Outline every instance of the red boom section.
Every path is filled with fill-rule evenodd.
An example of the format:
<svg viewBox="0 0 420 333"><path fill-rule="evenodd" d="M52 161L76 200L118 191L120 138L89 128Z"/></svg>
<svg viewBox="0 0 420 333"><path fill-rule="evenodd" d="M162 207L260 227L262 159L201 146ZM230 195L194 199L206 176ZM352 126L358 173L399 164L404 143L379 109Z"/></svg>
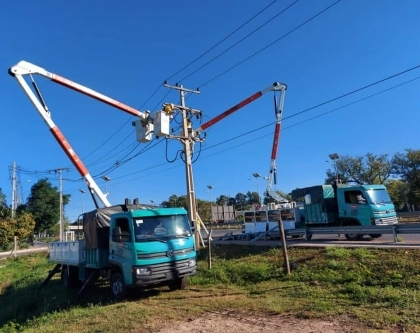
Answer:
<svg viewBox="0 0 420 333"><path fill-rule="evenodd" d="M50 130L57 141L65 152L76 168L82 176L83 177L87 175L88 171L80 159L74 151L60 130L57 126L54 127L50 129Z"/></svg>
<svg viewBox="0 0 420 333"><path fill-rule="evenodd" d="M281 125L280 123L277 123L275 128L275 132L274 136L272 149L271 160L275 160L277 156L278 146L280 133Z"/></svg>
<svg viewBox="0 0 420 333"><path fill-rule="evenodd" d="M212 119L202 125L199 129L200 130L204 130L218 122L233 113L250 103L257 99L263 95L262 91L258 92L231 108Z"/></svg>
<svg viewBox="0 0 420 333"><path fill-rule="evenodd" d="M88 96L109 105L119 109L130 114L134 116L138 116L141 112L131 107L106 96L91 89L77 83L55 74L53 74L51 80L57 83Z"/></svg>

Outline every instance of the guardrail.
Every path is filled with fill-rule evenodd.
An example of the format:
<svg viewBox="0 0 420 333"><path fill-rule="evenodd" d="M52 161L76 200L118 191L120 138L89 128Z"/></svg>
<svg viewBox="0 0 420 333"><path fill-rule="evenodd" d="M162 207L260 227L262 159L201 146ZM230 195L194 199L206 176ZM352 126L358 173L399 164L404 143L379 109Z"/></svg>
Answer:
<svg viewBox="0 0 420 333"><path fill-rule="evenodd" d="M400 224L380 226L350 226L340 227L336 226L318 227L310 227L299 229L293 229L285 230L285 236L299 236L304 237L310 241L311 235L318 234L353 234L364 235L387 234L393 235L394 242L398 242L397 238L399 234L420 234L420 223L409 223L407 224ZM231 232L220 238L222 240L230 240L234 239L243 240L249 240L251 243L263 238L277 236L279 235L278 226L277 226L266 232L262 232L254 234L247 234L243 233L238 235L235 235Z"/></svg>
<svg viewBox="0 0 420 333"><path fill-rule="evenodd" d="M393 236L394 242L397 242L397 238L398 234L420 234L420 223L412 223L408 224L398 224L386 226L357 226L335 227L309 227L305 229L300 229L286 230L285 233L290 236L297 235L304 235L307 240L309 235L318 234L356 234L360 235L381 234L392 234Z"/></svg>

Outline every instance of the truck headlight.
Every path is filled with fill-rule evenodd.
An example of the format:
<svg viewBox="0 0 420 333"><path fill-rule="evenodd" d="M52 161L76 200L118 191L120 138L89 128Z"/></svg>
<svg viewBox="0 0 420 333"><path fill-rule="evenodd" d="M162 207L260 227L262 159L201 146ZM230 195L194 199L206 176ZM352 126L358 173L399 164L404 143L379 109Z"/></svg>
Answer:
<svg viewBox="0 0 420 333"><path fill-rule="evenodd" d="M196 260L195 259L191 259L190 261L189 259L188 265L189 267L196 266Z"/></svg>
<svg viewBox="0 0 420 333"><path fill-rule="evenodd" d="M146 267L144 268L137 268L136 270L136 274L139 275L149 275L151 274L151 270L150 267Z"/></svg>

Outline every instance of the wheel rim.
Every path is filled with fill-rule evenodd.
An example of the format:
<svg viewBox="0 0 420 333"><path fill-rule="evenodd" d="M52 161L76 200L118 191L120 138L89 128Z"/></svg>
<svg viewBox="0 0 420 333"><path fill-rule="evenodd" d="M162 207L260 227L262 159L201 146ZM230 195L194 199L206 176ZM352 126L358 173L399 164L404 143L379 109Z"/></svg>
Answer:
<svg viewBox="0 0 420 333"><path fill-rule="evenodd" d="M119 280L115 280L113 284L112 289L115 296L120 297L122 293L123 287L123 285L121 281Z"/></svg>

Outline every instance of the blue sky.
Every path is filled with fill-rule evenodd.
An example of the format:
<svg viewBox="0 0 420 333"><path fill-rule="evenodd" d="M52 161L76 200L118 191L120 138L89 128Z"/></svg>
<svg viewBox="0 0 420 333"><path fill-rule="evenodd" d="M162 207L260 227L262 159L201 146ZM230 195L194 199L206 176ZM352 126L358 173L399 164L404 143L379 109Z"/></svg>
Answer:
<svg viewBox="0 0 420 333"><path fill-rule="evenodd" d="M393 154L408 148L418 149L419 99L420 80L416 80L333 112L322 114L416 78L420 75L420 68L336 101L288 119L294 114L419 64L420 2L415 0L394 1L380 0L343 0L312 20L223 75L217 76L277 40L332 4L335 0L279 0L203 57L176 76L170 77L224 38L273 1L210 1L130 1L118 2L105 0L100 2L10 1L3 3L0 14L1 64L4 68L0 79L2 116L1 135L3 146L0 162L2 168L0 186L10 202L11 186L9 166L15 161L20 168L40 172L61 167L72 167L71 172L64 174L64 179L76 180L79 176L16 81L6 73L9 68L23 59L142 110L156 110L168 90L162 86L150 100L151 93L167 78L172 85L178 82L189 88L201 87L201 94L187 98L187 105L203 111L206 121L277 80L287 85L277 165L278 189L288 192L296 188L324 183L328 154L336 152L342 155ZM272 94L269 93L211 128L198 159L193 166L196 197L209 201L210 195L207 185L213 185L212 198L256 190L256 181L250 181L252 173L268 174L275 119ZM125 156L136 145L131 116L38 76L34 76L56 123L93 175L99 175ZM186 195L185 169L182 160L166 163L165 142L161 138L157 145L107 174L112 180L108 183L109 201L119 204L126 197L139 198L142 203L161 202L173 194ZM65 180L64 192L73 195L66 214L74 220L82 209L81 189L85 183ZM184 78L249 34L289 5L289 9L191 76ZM43 175L20 173L24 198L29 194L30 186ZM178 141L169 141L167 159L173 159L181 146ZM171 90L163 101L179 104L179 95ZM85 194L84 201L85 210L94 208L92 200ZM258 184L261 193L266 185L261 179ZM104 181L99 178L97 183L105 191ZM52 174L49 179L58 186L57 178ZM133 153L147 147L142 143Z"/></svg>

